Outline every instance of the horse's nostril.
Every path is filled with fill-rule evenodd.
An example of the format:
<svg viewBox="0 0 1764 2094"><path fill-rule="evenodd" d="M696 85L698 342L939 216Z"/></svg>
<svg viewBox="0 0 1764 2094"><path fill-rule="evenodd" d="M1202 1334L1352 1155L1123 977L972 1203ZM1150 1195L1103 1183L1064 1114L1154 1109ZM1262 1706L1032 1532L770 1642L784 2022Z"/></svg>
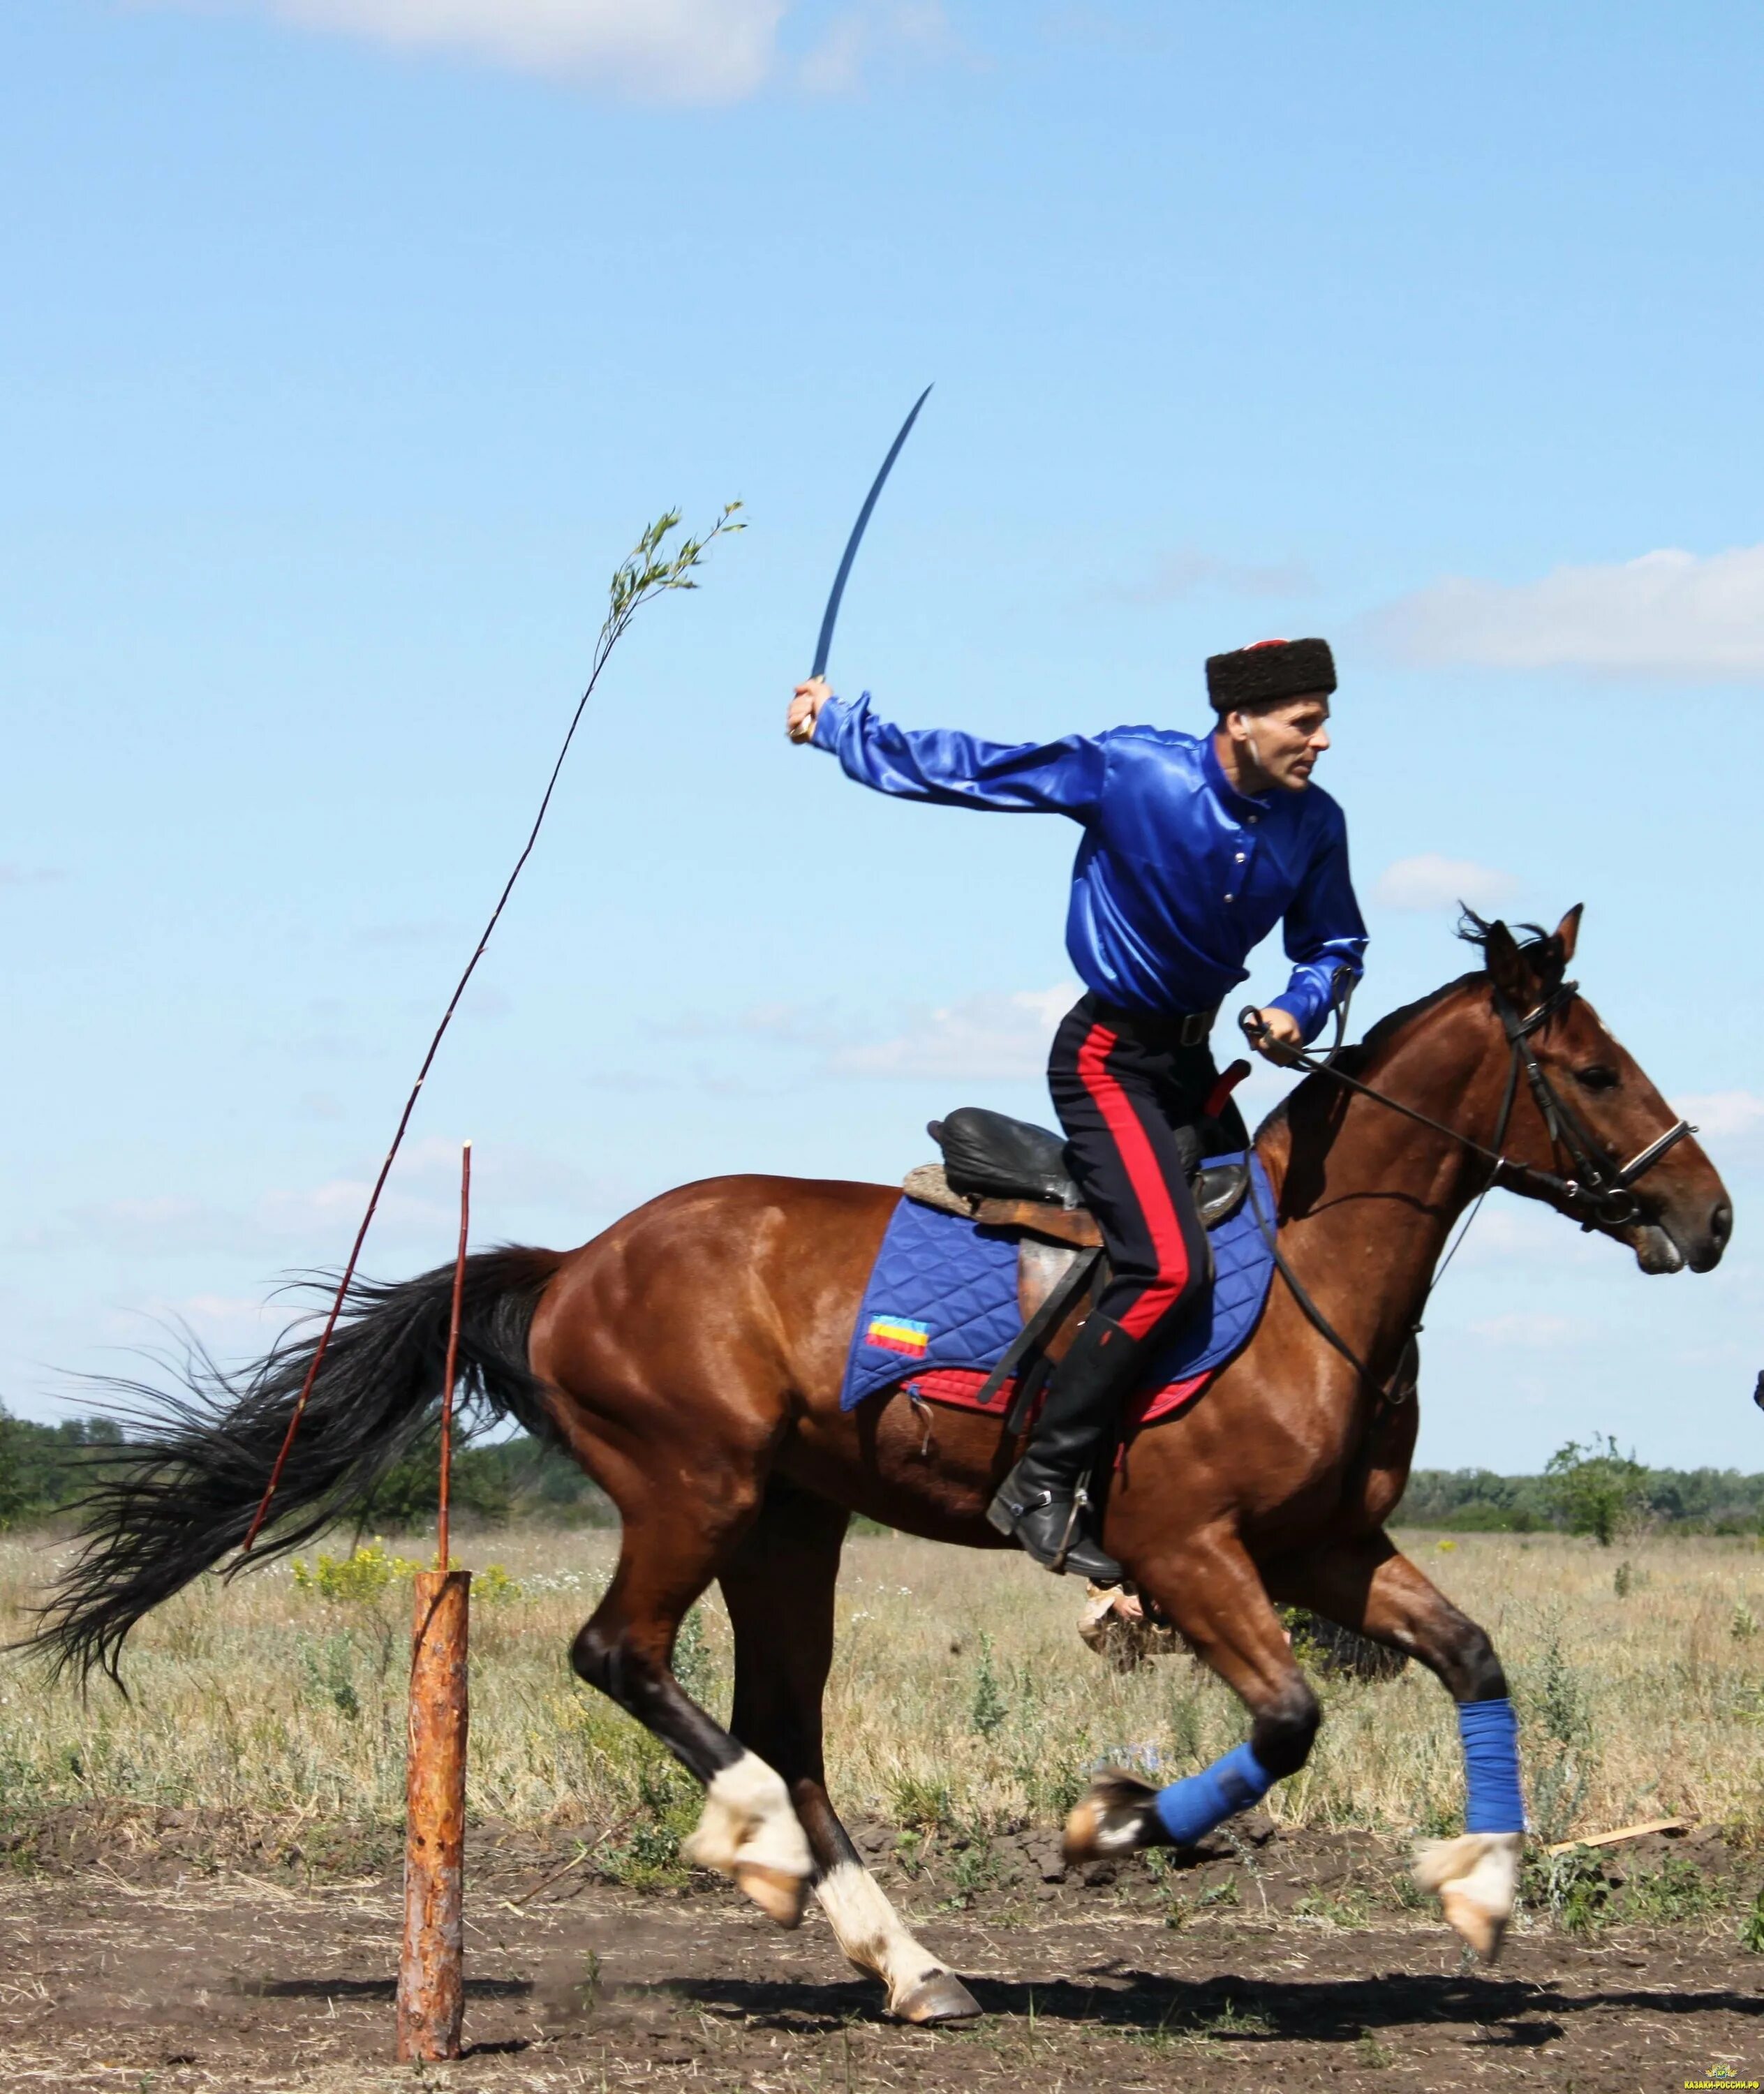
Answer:
<svg viewBox="0 0 1764 2094"><path fill-rule="evenodd" d="M1732 1210L1730 1203L1723 1201L1714 1207L1710 1219L1710 1233L1715 1245L1723 1249L1730 1238L1732 1222Z"/></svg>

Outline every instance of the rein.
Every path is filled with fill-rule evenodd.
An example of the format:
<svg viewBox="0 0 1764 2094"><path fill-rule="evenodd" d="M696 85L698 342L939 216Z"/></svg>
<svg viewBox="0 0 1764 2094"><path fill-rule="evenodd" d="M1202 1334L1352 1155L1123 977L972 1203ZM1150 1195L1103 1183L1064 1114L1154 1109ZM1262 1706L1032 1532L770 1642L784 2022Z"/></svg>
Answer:
<svg viewBox="0 0 1764 2094"><path fill-rule="evenodd" d="M1584 1229L1623 1227L1637 1218L1640 1206L1630 1188L1680 1140L1698 1130L1682 1117L1626 1165L1599 1155L1600 1144L1549 1081L1530 1042L1532 1036L1578 996L1579 984L1566 980L1524 1015L1515 1013L1497 988L1492 997L1513 1055L1502 1108L1491 1147L1352 1076L1336 1065L1345 1025L1348 995L1338 999L1336 1037L1327 1056L1318 1057L1299 1047L1284 1050L1291 1063L1332 1080L1452 1140L1492 1166L1491 1184L1507 1173L1512 1190L1532 1189L1555 1197L1579 1215ZM1579 1176L1567 1177L1510 1160L1502 1151L1522 1069L1538 1105L1553 1146L1566 1149ZM1253 1045L1258 1045L1267 1031L1253 1006L1240 1013L1239 1025Z"/></svg>
<svg viewBox="0 0 1764 2094"><path fill-rule="evenodd" d="M1584 1230L1626 1226L1640 1214L1632 1186L1679 1142L1698 1130L1682 1117L1625 1165L1600 1154L1601 1145L1551 1084L1532 1045L1532 1036L1575 998L1579 984L1565 980L1526 1014L1518 1014L1496 986L1492 998L1510 1049L1510 1067L1492 1147L1358 1080L1337 1067L1354 984L1341 969L1332 1000L1336 1013L1335 1037L1327 1054L1319 1057L1300 1047L1286 1049L1289 1062L1332 1081L1451 1140L1492 1166L1464 1227L1432 1275L1423 1301L1423 1310L1488 1192L1505 1175L1510 1190L1534 1192L1558 1200ZM1276 1219L1263 1215L1252 1178L1251 1192L1256 1219L1278 1268L1307 1319L1352 1366L1379 1400L1395 1406L1412 1393L1418 1370L1416 1341L1423 1325L1414 1320L1390 1382L1381 1384L1332 1325L1298 1279L1278 1243ZM1523 1070L1555 1149L1566 1149L1578 1175L1571 1178L1511 1161L1503 1152ZM1254 1006L1245 1008L1238 1023L1251 1045L1258 1047L1268 1032Z"/></svg>

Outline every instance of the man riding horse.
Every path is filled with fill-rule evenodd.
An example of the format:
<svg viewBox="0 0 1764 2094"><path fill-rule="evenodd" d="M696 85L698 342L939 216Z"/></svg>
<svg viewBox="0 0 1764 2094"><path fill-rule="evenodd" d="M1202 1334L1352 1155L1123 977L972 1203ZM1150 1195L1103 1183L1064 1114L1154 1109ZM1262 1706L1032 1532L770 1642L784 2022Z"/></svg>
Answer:
<svg viewBox="0 0 1764 2094"><path fill-rule="evenodd" d="M1016 1441L1007 1414L947 1407L932 1448L897 1385L845 1408L841 1386L867 1283L902 1199L898 1187L752 1174L695 1182L658 1196L572 1250L505 1245L394 1284L357 1283L321 1361L319 1335L292 1336L232 1377L200 1362L163 1395L132 1385L128 1444L89 1481L80 1548L62 1557L35 1641L59 1664L116 1671L126 1637L146 1612L232 1555L278 1474L277 1521L257 1564L353 1518L436 1414L450 1356L479 1416L514 1418L562 1447L610 1494L620 1517L618 1566L570 1650L575 1672L637 1718L706 1788L688 1859L727 1875L776 1920L795 1925L812 1891L845 1956L884 1981L891 2013L922 2024L975 2014L975 1997L895 1914L841 1822L828 1789L823 1727L841 1551L853 1514L962 1547L999 1544L985 1515ZM1106 1536L1142 1594L1246 1709L1249 1735L1218 1760L1154 1785L1133 1770L1100 1768L1066 1821L1064 1852L1072 1866L1167 1844L1186 1850L1305 1767L1323 1714L1276 1608L1302 1606L1428 1666L1455 1703L1464 1770L1464 1829L1419 1854L1416 1877L1477 1954L1494 1955L1514 1908L1524 1821L1515 1716L1494 1643L1403 1555L1384 1527L1406 1486L1417 1427L1412 1344L1453 1233L1497 1185L1627 1247L1645 1273L1713 1270L1731 1232L1731 1201L1707 1156L1569 975L1582 928L1577 906L1551 932L1467 921L1476 963L1305 1078L1258 1133L1280 1264L1256 1327L1194 1402L1138 1436L1110 1483ZM1058 748L1093 765L1093 797L1127 831L1093 824L1084 863L1150 885L1163 833L1185 836L1187 884L1252 867L1238 893L1327 962L1315 892L1347 893L1338 819L1319 795L1280 790L1301 759L1241 684L1226 690L1225 752L1142 729ZM728 1608L735 1672L726 1721L693 1699L671 1664L681 1622L714 1582ZM1193 767L1188 803L1173 786L1151 810L1153 849L1130 862L1134 799L1106 800L1111 775L1154 761ZM1311 889L1298 820L1323 810L1335 862ZM1153 1139L1132 1103L1116 1113L1123 1155ZM1299 1035L1321 1009L1302 985L1280 1006ZM1125 922L1099 874L1084 907ZM810 691L799 718L824 729L865 724L828 717ZM1214 958L1209 997L1236 978L1199 939ZM1249 843L1272 833L1282 845L1258 864ZM1209 839L1201 814L1242 839ZM1092 1058L1109 1075L1113 1039Z"/></svg>
<svg viewBox="0 0 1764 2094"><path fill-rule="evenodd" d="M1260 1012L1259 1050L1275 1061L1314 1037L1331 1009L1341 971L1358 978L1367 938L1350 882L1343 812L1311 780L1323 750L1336 676L1325 641L1267 641L1207 660L1207 689L1219 721L1210 735L1137 725L1042 744L999 745L953 730L904 730L875 716L866 696L845 702L818 677L797 686L788 715L791 736L836 754L849 776L894 797L990 810L1062 812L1083 824L1067 925L1067 950L1087 990L1055 1033L1048 1073L1072 1172L1104 1235L1111 1277L1055 1371L1029 1445L992 1499L988 1519L1044 1566L1111 1583L1123 1573L1101 1544L1086 1484L1123 1401L1193 1307L1209 1270L1206 1232L1188 1180L1199 1123L1222 1109L1209 1035L1221 1001L1247 976L1246 958L1280 919L1293 969L1287 990ZM1249 1145L1235 1107L1226 1106L1237 1148Z"/></svg>

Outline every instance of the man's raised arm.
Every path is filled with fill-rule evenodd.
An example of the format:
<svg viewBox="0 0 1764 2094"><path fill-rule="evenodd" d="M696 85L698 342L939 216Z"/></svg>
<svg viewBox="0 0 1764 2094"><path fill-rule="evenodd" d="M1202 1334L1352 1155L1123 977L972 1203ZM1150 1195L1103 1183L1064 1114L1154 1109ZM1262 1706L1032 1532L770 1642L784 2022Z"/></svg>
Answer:
<svg viewBox="0 0 1764 2094"><path fill-rule="evenodd" d="M809 742L837 756L848 775L875 789L907 799L999 811L1053 811L1084 821L1093 812L1101 792L1107 757L1101 742L1075 734L1047 744L1001 745L950 729L903 730L874 715L867 695L850 703L836 697L822 679L797 686L787 719L792 740Z"/></svg>

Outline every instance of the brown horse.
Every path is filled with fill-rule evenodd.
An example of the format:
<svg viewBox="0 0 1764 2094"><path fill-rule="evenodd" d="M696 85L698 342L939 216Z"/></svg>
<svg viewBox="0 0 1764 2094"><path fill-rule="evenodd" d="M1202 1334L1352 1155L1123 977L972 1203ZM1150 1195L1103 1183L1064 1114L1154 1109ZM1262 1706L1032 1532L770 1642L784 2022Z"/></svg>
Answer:
<svg viewBox="0 0 1764 2094"><path fill-rule="evenodd" d="M884 1981L893 2014L923 2022L975 2013L971 1995L901 1924L850 1845L824 1788L821 1719L842 1537L854 1511L915 1534L976 1548L1001 1546L983 1511L1013 1452L996 1417L955 1410L940 1417L932 1459L903 1396L887 1392L842 1414L841 1375L865 1283L897 1195L886 1187L743 1175L682 1187L654 1201L571 1253L506 1248L470 1260L461 1354L479 1399L560 1441L611 1497L623 1520L617 1572L572 1649L574 1668L651 1729L709 1789L691 1858L728 1873L776 1920L794 1924L812 1888L848 1957ZM1696 1142L1681 1138L1630 1197L1595 1210L1560 1170L1656 1149L1673 1116L1649 1080L1562 976L1578 934L1579 910L1523 946L1501 924L1481 928L1484 967L1382 1022L1338 1066L1361 1089L1310 1075L1258 1132L1288 1271L1340 1340L1332 1344L1279 1279L1251 1341L1187 1412L1133 1439L1110 1494L1105 1540L1143 1592L1249 1708L1256 1761L1276 1778L1304 1764L1320 1714L1274 1609L1293 1602L1419 1658L1462 1705L1505 1694L1490 1640L1395 1549L1382 1525L1403 1492L1416 1429L1416 1404L1388 1399L1450 1228L1491 1178L1488 1144L1501 1149L1503 1178L1629 1245L1645 1272L1713 1267L1731 1226L1724 1187ZM311 1350L289 1341L238 1384L203 1374L137 1417L133 1453L94 1499L85 1554L59 1590L39 1640L63 1660L112 1670L133 1622L238 1543L264 1484ZM278 1547L292 1548L350 1506L421 1427L437 1401L451 1275L448 1268L402 1284L359 1289L319 1377L281 1488ZM1446 1841L1422 1870L1462 1934L1491 1953L1512 1906L1517 1832ZM727 1728L687 1697L669 1668L680 1622L715 1579L733 1623L736 1677ZM1160 1837L1141 1796L1103 1778L1067 1826L1071 1852L1116 1851ZM1517 1037L1502 1013L1531 1014ZM1520 1084L1520 1040L1536 1061Z"/></svg>

